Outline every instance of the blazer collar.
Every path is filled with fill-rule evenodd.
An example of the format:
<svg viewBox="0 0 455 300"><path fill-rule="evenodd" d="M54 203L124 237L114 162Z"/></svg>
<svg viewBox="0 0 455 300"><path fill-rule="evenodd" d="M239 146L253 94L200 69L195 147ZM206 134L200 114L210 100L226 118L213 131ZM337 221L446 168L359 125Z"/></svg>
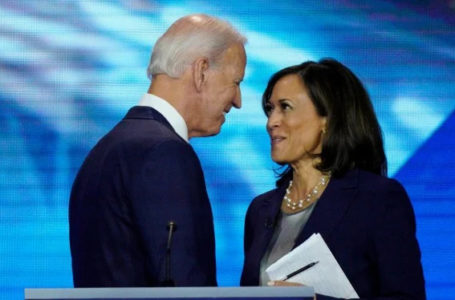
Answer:
<svg viewBox="0 0 455 300"><path fill-rule="evenodd" d="M324 239L329 239L333 230L344 216L356 194L358 183L358 170L351 170L340 178L331 178L329 184L321 197L318 201L307 223L296 239L295 246L299 245L314 233L320 232ZM266 249L269 242L273 234L273 230L280 212L281 203L285 192L288 185L285 183L273 191L271 196L264 200L261 210L261 214L265 223L266 230L262 243L264 243L262 248Z"/></svg>
<svg viewBox="0 0 455 300"><path fill-rule="evenodd" d="M273 191L271 196L265 199L262 205L262 212L267 223L265 227L268 229L270 229L274 227L278 219L279 213L280 213L281 203L287 188L288 182L274 190Z"/></svg>
<svg viewBox="0 0 455 300"><path fill-rule="evenodd" d="M163 115L153 108L146 106L133 106L127 113L123 120L141 119L150 120L154 120L160 123L164 126L168 128L170 130L181 140L188 144L190 144L186 140L179 135L172 126Z"/></svg>
<svg viewBox="0 0 455 300"><path fill-rule="evenodd" d="M129 119L144 119L155 120L159 122L170 129L175 132L175 131L171 125L166 119L163 115L153 108L145 106L134 106L129 110L124 118L124 120Z"/></svg>
<svg viewBox="0 0 455 300"><path fill-rule="evenodd" d="M271 191L269 196L265 198L258 210L259 222L255 225L258 230L255 237L256 241L255 242L257 246L257 251L251 252L256 254L251 258L259 268L260 262L266 251L274 232L275 227L278 220L279 213L280 211L281 201L284 195L287 185L285 184L278 188ZM255 276L259 276L259 272L256 274L255 272ZM259 278L256 279L259 281Z"/></svg>

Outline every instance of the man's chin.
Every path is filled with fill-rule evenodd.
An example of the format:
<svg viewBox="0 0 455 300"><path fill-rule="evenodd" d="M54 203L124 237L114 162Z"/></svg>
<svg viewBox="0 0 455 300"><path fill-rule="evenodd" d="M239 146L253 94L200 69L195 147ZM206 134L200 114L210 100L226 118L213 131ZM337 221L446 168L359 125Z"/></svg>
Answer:
<svg viewBox="0 0 455 300"><path fill-rule="evenodd" d="M211 132L210 136L213 136L219 134L221 131L221 129L224 123L225 119L223 118L222 122L217 126L212 129Z"/></svg>
<svg viewBox="0 0 455 300"><path fill-rule="evenodd" d="M214 131L213 129L213 132L209 135L212 136L219 134L221 130L221 126L217 127Z"/></svg>
<svg viewBox="0 0 455 300"><path fill-rule="evenodd" d="M203 131L193 137L207 137L214 136L220 133L221 129L221 126L219 126L219 127Z"/></svg>

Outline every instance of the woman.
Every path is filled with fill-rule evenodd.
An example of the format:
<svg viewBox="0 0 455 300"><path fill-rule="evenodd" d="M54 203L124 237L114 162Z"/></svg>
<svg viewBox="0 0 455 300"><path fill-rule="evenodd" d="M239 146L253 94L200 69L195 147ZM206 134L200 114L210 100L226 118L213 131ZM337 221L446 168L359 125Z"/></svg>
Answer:
<svg viewBox="0 0 455 300"><path fill-rule="evenodd" d="M331 59L324 59L318 63L310 61L283 69L272 76L263 95L262 105L268 119L267 130L271 139L271 156L274 161L286 167L277 182L277 188L255 198L248 209L245 224L245 258L241 281L241 285L270 285L265 269L281 257L303 242L314 233L320 233L361 299L425 299L425 291L418 243L415 236L415 217L410 201L404 189L397 181L386 177L387 166L380 128L367 92L357 77L341 63ZM334 299L323 295L317 295L317 299Z"/></svg>

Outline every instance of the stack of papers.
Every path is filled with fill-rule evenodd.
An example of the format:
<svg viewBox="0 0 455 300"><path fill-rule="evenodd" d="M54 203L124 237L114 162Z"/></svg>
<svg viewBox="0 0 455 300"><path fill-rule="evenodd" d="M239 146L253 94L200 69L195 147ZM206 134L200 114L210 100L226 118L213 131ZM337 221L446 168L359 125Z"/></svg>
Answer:
<svg viewBox="0 0 455 300"><path fill-rule="evenodd" d="M288 279L289 282L294 282L313 287L316 293L338 298L359 298L356 292L323 239L319 233L315 233L303 243L281 258L265 270L271 280L283 280L288 275L306 265L317 262L314 266Z"/></svg>

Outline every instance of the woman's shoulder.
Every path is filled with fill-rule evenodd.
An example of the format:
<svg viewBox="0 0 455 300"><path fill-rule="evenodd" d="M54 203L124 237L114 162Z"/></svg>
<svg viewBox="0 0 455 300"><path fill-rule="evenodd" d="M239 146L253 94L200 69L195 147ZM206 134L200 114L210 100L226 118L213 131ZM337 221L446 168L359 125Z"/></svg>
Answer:
<svg viewBox="0 0 455 300"><path fill-rule="evenodd" d="M404 187L398 180L384 176L361 170L357 170L357 184L360 197L372 205L379 206L386 208L396 207L404 207L408 209L412 206L408 195Z"/></svg>
<svg viewBox="0 0 455 300"><path fill-rule="evenodd" d="M403 186L398 180L381 175L366 171L358 169L355 171L358 183L359 188L372 189L377 191L398 190L404 190Z"/></svg>

